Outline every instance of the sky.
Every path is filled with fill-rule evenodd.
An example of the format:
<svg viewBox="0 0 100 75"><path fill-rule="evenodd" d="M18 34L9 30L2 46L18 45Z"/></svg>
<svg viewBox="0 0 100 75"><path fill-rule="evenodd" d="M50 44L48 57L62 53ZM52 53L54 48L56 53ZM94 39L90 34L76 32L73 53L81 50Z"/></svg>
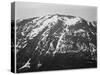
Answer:
<svg viewBox="0 0 100 75"><path fill-rule="evenodd" d="M58 4L40 3L26 2L16 2L15 5L15 12L16 16L15 14L16 20L18 19L22 19L31 18L38 16L43 16L49 14L57 14L70 15L74 16L81 17L89 21L94 21L95 20L96 22L97 18L97 7L91 6L84 6L72 5Z"/></svg>

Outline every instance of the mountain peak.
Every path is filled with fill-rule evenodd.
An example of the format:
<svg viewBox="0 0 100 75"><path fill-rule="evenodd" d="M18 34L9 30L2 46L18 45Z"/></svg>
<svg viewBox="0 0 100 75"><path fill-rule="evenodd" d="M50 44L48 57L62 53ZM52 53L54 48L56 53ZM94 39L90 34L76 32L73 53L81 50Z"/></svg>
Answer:
<svg viewBox="0 0 100 75"><path fill-rule="evenodd" d="M20 56L23 56L27 58L27 61L29 58L33 58L35 55L36 57L43 56L51 56L55 57L56 54L75 54L76 56L83 57L88 53L89 54L85 57L91 59L91 60L95 60L96 58L96 25L92 25L97 23L95 22L92 23L87 21L82 18L74 16L67 15L55 14L50 15L49 13L49 15L33 18L18 22L17 25L17 39L16 37L17 43L16 49L18 50L17 55L19 58L17 59L21 59Z"/></svg>

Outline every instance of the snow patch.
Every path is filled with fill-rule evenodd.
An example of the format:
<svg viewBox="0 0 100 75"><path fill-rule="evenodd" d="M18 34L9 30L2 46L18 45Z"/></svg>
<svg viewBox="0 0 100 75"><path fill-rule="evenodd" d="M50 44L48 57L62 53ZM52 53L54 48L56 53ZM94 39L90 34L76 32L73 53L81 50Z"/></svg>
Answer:
<svg viewBox="0 0 100 75"><path fill-rule="evenodd" d="M18 69L29 68L30 68L30 63L29 63L31 59L31 57L26 63L25 65Z"/></svg>
<svg viewBox="0 0 100 75"><path fill-rule="evenodd" d="M68 18L64 18L64 24L67 25L75 25L76 23L81 21L81 19L79 18L74 18L70 19Z"/></svg>

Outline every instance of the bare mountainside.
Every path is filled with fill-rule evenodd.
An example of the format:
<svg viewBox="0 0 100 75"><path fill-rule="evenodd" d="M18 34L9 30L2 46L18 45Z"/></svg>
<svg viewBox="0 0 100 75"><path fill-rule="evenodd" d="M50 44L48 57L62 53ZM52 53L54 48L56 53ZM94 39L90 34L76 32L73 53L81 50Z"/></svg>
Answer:
<svg viewBox="0 0 100 75"><path fill-rule="evenodd" d="M80 17L73 16L67 15L54 14L52 15L48 15L40 17L35 17L27 19L17 21L16 26L16 48L17 66L17 72L22 72L37 71L52 70L65 69L84 68L96 67L97 65L97 49L96 51L97 46L97 42L96 35L97 37L96 26L96 21L90 22Z"/></svg>

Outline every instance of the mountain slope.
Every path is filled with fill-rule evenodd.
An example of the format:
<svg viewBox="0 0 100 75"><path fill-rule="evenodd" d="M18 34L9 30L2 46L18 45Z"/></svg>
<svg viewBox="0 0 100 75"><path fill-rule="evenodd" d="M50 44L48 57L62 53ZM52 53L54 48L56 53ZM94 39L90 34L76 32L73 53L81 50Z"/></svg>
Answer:
<svg viewBox="0 0 100 75"><path fill-rule="evenodd" d="M17 34L16 42L17 58L17 68L19 72L25 69L27 71L34 71L45 70L44 67L45 67L49 70L54 69L59 69L58 66L61 67L63 66L63 68L74 68L70 65L74 64L73 61L76 61L75 65L72 66L79 66L76 64L82 64L82 65L78 67L83 67L83 64L87 64L95 63L96 65L96 22L89 22L79 17L67 15L54 14L52 15L48 15L40 17L36 17L28 19L23 20L19 22L17 22L16 30ZM56 66L56 68L51 68L54 67L55 67ZM57 64L55 65L53 64ZM56 62L57 61L59 62Z"/></svg>

